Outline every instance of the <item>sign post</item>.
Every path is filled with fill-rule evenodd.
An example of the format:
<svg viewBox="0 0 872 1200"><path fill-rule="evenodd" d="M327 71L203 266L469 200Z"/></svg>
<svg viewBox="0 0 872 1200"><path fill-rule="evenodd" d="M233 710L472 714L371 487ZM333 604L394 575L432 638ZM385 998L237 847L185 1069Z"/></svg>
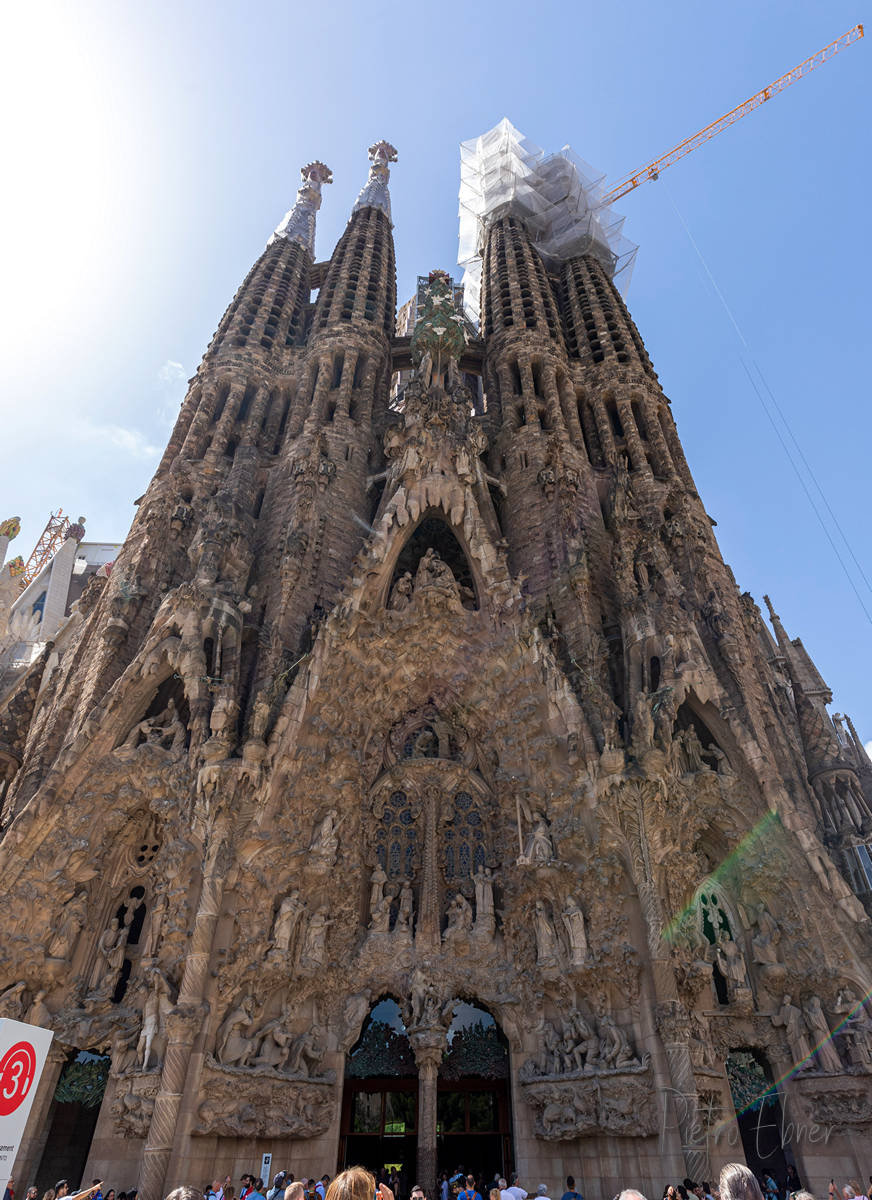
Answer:
<svg viewBox="0 0 872 1200"><path fill-rule="evenodd" d="M53 1035L51 1030L5 1018L0 1018L0 1196L7 1186L31 1109Z"/></svg>
<svg viewBox="0 0 872 1200"><path fill-rule="evenodd" d="M264 1180L265 1191L269 1184L272 1156L271 1152L267 1153L264 1153L262 1157L260 1178Z"/></svg>

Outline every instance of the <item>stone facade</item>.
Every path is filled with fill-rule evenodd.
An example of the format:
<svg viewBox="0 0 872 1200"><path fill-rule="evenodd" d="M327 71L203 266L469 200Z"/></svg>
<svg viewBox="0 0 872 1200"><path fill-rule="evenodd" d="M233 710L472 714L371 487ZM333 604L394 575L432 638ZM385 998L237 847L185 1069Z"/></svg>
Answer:
<svg viewBox="0 0 872 1200"><path fill-rule="evenodd" d="M430 1186L444 1145L437 1136L440 1071L457 1000L475 1004L493 1016L507 1047L509 1108L500 1166L557 1189L569 1170L593 1200L633 1183L651 1194L668 1178L711 1178L723 1161L741 1157L726 1066L731 1051L754 1052L778 1081L791 1153L812 1187L868 1166L854 1157L872 1129L872 1023L863 1002L872 983L863 847L872 838L871 767L849 722L828 716L829 693L803 648L774 621L775 640L721 558L664 396L636 328L601 263L589 255L546 267L511 210L495 217L484 232L481 340L456 317L447 276L434 271L411 338L395 336L396 289L387 173L397 153L384 141L370 148L371 174L329 263L313 262L314 222L329 169L309 164L296 202L221 319L111 577L90 580L54 657L44 655L2 703L0 1012L54 1026L56 1045L15 1174L29 1183L46 1140L47 1111L67 1048L111 1054L111 1068L85 1175L139 1186L142 1200L158 1200L173 1186L255 1168L263 1151L299 1175L341 1166L347 1057L381 998L397 1000L417 1071L417 1174ZM390 407L395 371L414 372Z"/></svg>

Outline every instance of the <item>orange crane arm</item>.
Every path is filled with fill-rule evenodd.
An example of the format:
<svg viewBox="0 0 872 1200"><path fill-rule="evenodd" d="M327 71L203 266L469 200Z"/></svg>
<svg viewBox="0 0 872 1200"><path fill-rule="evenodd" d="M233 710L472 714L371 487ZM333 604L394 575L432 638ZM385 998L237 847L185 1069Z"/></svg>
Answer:
<svg viewBox="0 0 872 1200"><path fill-rule="evenodd" d="M732 110L679 144L665 154L626 176L603 196L600 205L604 207L613 203L648 179L657 179L661 171L679 160L788 86L828 60L841 50L864 36L863 24L857 24L851 29L802 62L775 81Z"/></svg>

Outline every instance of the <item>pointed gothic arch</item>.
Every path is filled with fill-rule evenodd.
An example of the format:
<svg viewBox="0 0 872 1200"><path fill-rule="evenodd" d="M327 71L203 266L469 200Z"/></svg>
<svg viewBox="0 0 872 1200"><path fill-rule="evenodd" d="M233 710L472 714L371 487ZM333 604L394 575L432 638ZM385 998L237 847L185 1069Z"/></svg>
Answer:
<svg viewBox="0 0 872 1200"><path fill-rule="evenodd" d="M397 581L407 573L414 580L420 564L428 550L433 550L450 569L459 588L464 607L477 609L481 608L481 580L466 546L462 531L448 522L440 509L428 509L421 516L389 560L392 564L390 581L382 597L382 602L386 603Z"/></svg>

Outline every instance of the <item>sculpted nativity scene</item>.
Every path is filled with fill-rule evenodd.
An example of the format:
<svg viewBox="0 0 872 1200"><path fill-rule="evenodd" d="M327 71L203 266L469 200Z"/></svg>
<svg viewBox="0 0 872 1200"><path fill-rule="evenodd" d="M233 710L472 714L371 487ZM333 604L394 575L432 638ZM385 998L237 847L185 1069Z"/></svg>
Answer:
<svg viewBox="0 0 872 1200"><path fill-rule="evenodd" d="M586 193L568 156L533 157L526 184L489 197L487 161L517 136L504 125L471 145L464 170L481 179L467 306L480 309L480 328L464 314L449 276L433 270L397 332L388 142L370 148L370 174L329 262L314 261L315 218L330 169L307 164L295 204L238 290L192 381L171 439L109 578L93 578L62 633L6 695L1 706L0 1013L52 1027L56 1036L14 1174L21 1180L54 1176L59 1083L86 1067L101 1084L77 1163L81 1177L126 1180L149 1200L177 1185L250 1170L264 1152L297 1174L394 1163L429 1188L442 1168L505 1172L558 1187L569 1170L594 1200L632 1182L648 1192L669 1178L712 1179L723 1162L759 1153L752 1126L764 1110L780 1154L813 1186L869 1167L857 1157L872 1128L872 1029L869 916L872 768L850 723L827 715L830 693L799 640L790 640L770 606L773 634L723 562L657 376L612 278L621 259L592 205L546 213L528 195Z"/></svg>

